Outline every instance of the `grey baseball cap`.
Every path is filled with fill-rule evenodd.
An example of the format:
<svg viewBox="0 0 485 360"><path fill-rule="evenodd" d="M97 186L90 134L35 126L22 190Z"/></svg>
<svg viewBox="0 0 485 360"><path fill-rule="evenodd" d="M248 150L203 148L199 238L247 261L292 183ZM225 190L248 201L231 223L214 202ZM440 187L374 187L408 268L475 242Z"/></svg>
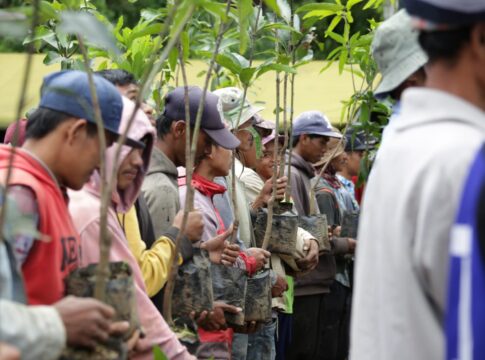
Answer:
<svg viewBox="0 0 485 360"><path fill-rule="evenodd" d="M428 60L427 56L421 48L418 42L418 31L413 28L411 18L404 9L395 14L380 25L375 34L372 44L372 53L380 71L382 76L382 80L375 91L375 95L383 95L395 89L405 81L410 76L426 64Z"/></svg>
<svg viewBox="0 0 485 360"><path fill-rule="evenodd" d="M302 113L294 120L293 125L293 136L298 136L303 134L318 135L337 138L341 138L342 134L338 132L334 131L328 118L322 113L318 111L307 111Z"/></svg>
<svg viewBox="0 0 485 360"><path fill-rule="evenodd" d="M464 26L485 21L485 0L404 0L403 5L410 15L418 21L413 22L415 26L422 30L444 30L455 27Z"/></svg>
<svg viewBox="0 0 485 360"><path fill-rule="evenodd" d="M225 121L228 123L230 130L234 129L237 126L241 126L250 120L254 122L261 122L260 118L256 116L265 107L257 106L253 106L246 97L243 105L244 92L235 87L228 87L215 90L213 93L219 97L221 103ZM240 120L239 118L239 114L241 114Z"/></svg>

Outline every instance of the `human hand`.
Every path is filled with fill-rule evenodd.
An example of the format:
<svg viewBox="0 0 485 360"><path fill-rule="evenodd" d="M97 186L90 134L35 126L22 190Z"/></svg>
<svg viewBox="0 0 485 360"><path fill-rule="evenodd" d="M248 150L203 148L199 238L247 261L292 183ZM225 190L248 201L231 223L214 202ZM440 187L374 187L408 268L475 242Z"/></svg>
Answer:
<svg viewBox="0 0 485 360"><path fill-rule="evenodd" d="M265 183L258 196L253 203L252 207L256 210L261 207L266 207L268 204L273 194L273 185L271 177ZM277 189L276 190L276 201L280 201L284 199L288 180L286 176L277 179L276 184Z"/></svg>
<svg viewBox="0 0 485 360"><path fill-rule="evenodd" d="M209 311L205 311L201 312L196 320L197 325L207 331L225 330L227 326L225 319L224 312L234 313L235 314L240 313L243 309L225 303L221 301L215 301L213 304L213 310ZM191 317L195 319L195 312L192 312Z"/></svg>
<svg viewBox="0 0 485 360"><path fill-rule="evenodd" d="M271 255L272 254L268 251L261 248L259 248L254 247L246 250L246 253L250 256L254 257L256 260L256 271L258 271L264 267L267 263Z"/></svg>
<svg viewBox="0 0 485 360"><path fill-rule="evenodd" d="M316 268L317 264L318 264L319 248L318 242L314 238L309 240L305 241L305 246L304 244L303 250L308 251L308 254L304 258L296 260L296 263L300 270L305 271L310 271Z"/></svg>
<svg viewBox="0 0 485 360"><path fill-rule="evenodd" d="M209 253L209 258L211 262L218 264L222 264L226 266L231 266L236 260L239 255L239 249L238 245L234 244L230 244L225 240L232 235L233 229L232 224L231 227L223 233L201 244L201 249L207 250Z"/></svg>
<svg viewBox="0 0 485 360"><path fill-rule="evenodd" d="M110 334L111 329L111 320L116 313L113 308L99 301L92 298L81 298L69 296L54 304L54 305L60 316L65 326L68 345L77 346L82 346L92 348L96 346L97 342L107 340Z"/></svg>
<svg viewBox="0 0 485 360"><path fill-rule="evenodd" d="M347 238L348 243L349 247L349 253L355 253L355 249L356 249L357 242L356 240L351 238Z"/></svg>
<svg viewBox="0 0 485 360"><path fill-rule="evenodd" d="M258 331L261 326L262 323L261 323L254 321L248 321L242 326L234 326L233 328L236 333L249 334L256 333L254 332Z"/></svg>
<svg viewBox="0 0 485 360"><path fill-rule="evenodd" d="M328 233L329 237L330 237L334 236L339 237L341 232L341 226L329 226L328 229Z"/></svg>
<svg viewBox="0 0 485 360"><path fill-rule="evenodd" d="M188 213L187 221L184 232L184 236L185 234L191 242L195 242L199 241L202 235L204 227L204 221L203 223L202 213L198 210L193 210ZM175 217L172 225L180 230L181 230L184 215L184 211L180 210Z"/></svg>
<svg viewBox="0 0 485 360"><path fill-rule="evenodd" d="M271 288L272 298L281 297L286 290L288 290L288 286L287 282L285 278L279 275L277 275L277 279L275 285Z"/></svg>
<svg viewBox="0 0 485 360"><path fill-rule="evenodd" d="M15 347L11 345L4 342L0 342L0 360L21 360L21 354L19 350Z"/></svg>

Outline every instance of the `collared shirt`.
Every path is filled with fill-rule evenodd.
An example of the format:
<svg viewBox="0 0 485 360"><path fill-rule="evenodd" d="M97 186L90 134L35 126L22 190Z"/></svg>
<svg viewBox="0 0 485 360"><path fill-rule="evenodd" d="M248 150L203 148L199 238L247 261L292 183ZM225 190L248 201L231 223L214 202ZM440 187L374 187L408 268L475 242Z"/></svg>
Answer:
<svg viewBox="0 0 485 360"><path fill-rule="evenodd" d="M448 255L451 229L457 212L458 204L464 181L474 157L485 138L485 112L460 98L438 90L423 88L410 88L403 93L401 115L393 122L395 133L389 141L383 143L368 181L359 224L359 246L357 256L351 332L352 344L350 358L361 360L373 359L416 360L443 359L445 350L444 331L444 320L449 260Z"/></svg>

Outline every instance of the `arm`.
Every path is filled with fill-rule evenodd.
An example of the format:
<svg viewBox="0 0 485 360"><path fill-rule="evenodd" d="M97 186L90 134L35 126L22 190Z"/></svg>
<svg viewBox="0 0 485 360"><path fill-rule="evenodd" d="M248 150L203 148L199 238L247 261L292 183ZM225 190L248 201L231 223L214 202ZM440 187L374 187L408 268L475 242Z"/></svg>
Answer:
<svg viewBox="0 0 485 360"><path fill-rule="evenodd" d="M171 265L175 248L173 243L169 238L162 236L152 245L150 249L146 249L146 244L141 238L135 208L133 207L125 214L121 215L124 229L128 242L129 247L137 261L142 273L148 295L151 297L158 293L167 281L169 269Z"/></svg>
<svg viewBox="0 0 485 360"><path fill-rule="evenodd" d="M170 187L163 184L156 188L148 187L143 194L152 220L155 236L158 239L163 236L169 237L174 242L180 230L172 225L179 209L179 205L178 194ZM193 257L192 244L188 237L185 235L182 237L180 249L183 260L184 262Z"/></svg>
<svg viewBox="0 0 485 360"><path fill-rule="evenodd" d="M63 323L59 314L54 307L46 306L28 306L6 300L0 299L0 312L1 316L0 329L2 340L15 346L21 352L23 360L52 359L57 359L65 346L66 342L66 334Z"/></svg>

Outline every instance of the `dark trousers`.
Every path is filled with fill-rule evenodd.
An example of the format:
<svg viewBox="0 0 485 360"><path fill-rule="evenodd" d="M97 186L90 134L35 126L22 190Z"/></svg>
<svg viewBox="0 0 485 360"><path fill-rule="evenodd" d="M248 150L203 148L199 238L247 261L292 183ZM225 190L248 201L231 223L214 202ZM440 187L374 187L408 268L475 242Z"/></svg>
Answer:
<svg viewBox="0 0 485 360"><path fill-rule="evenodd" d="M275 337L276 356L275 360L285 360L287 351L291 345L292 334L293 328L293 314L278 313L278 325Z"/></svg>
<svg viewBox="0 0 485 360"><path fill-rule="evenodd" d="M312 295L306 296L299 296L295 298L294 308L293 331L293 339L288 351L287 360L344 360L348 357L349 341L350 303L350 290L335 281L331 287L331 292L327 294Z"/></svg>

